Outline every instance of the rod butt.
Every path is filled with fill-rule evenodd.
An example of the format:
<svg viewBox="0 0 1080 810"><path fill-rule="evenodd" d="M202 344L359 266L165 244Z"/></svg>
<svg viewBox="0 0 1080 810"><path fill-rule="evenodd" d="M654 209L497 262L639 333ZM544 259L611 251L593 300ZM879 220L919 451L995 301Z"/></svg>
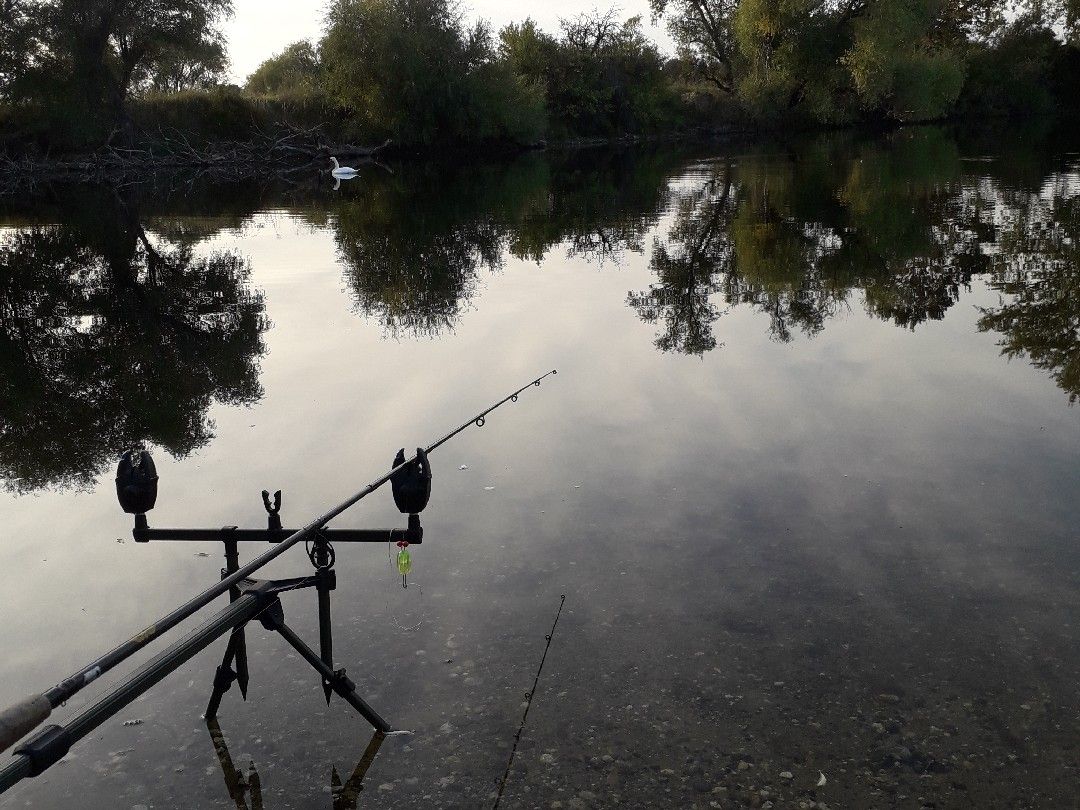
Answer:
<svg viewBox="0 0 1080 810"><path fill-rule="evenodd" d="M44 694L38 694L24 699L0 712L0 752L8 749L49 717L52 709L51 703Z"/></svg>

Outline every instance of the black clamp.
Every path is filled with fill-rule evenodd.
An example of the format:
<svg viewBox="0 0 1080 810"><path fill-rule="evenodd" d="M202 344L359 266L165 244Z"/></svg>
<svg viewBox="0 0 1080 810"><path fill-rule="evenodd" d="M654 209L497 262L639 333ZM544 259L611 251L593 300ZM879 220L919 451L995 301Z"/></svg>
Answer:
<svg viewBox="0 0 1080 810"><path fill-rule="evenodd" d="M263 627L271 631L276 630L284 624L284 614L283 607L279 599L274 595L271 600L263 610L258 615L259 620Z"/></svg>
<svg viewBox="0 0 1080 810"><path fill-rule="evenodd" d="M215 671L215 676L213 682L214 690L223 693L229 691L233 682L237 681L238 675L230 666L219 666Z"/></svg>
<svg viewBox="0 0 1080 810"><path fill-rule="evenodd" d="M279 514L281 505L281 490L275 491L273 497L273 503L271 504L270 494L266 489L261 492L264 508L268 515L268 530L279 530L283 528Z"/></svg>
<svg viewBox="0 0 1080 810"><path fill-rule="evenodd" d="M355 683L347 677L345 668L342 668L334 671L333 676L329 681L347 692L355 691Z"/></svg>
<svg viewBox="0 0 1080 810"><path fill-rule="evenodd" d="M29 776L37 776L64 757L70 749L72 742L69 732L65 727L50 724L14 750L13 754L27 757L30 761L30 769Z"/></svg>
<svg viewBox="0 0 1080 810"><path fill-rule="evenodd" d="M322 531L317 530L313 541L305 543L305 549L311 563L318 572L332 569L336 561L336 553L334 547Z"/></svg>
<svg viewBox="0 0 1080 810"><path fill-rule="evenodd" d="M331 568L318 568L314 576L317 590L332 591L336 589L336 571Z"/></svg>
<svg viewBox="0 0 1080 810"><path fill-rule="evenodd" d="M408 527L405 534L405 540L410 544L420 544L423 540L423 531L418 514L413 513L408 515Z"/></svg>

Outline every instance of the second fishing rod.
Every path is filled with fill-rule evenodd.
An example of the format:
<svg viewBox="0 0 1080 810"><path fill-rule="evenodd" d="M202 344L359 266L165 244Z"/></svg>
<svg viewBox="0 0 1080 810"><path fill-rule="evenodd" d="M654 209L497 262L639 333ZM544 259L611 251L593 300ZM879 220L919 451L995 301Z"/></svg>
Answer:
<svg viewBox="0 0 1080 810"><path fill-rule="evenodd" d="M507 402L516 401L521 393L557 372L552 370L521 387L469 419L426 448L418 448L417 454L406 460L401 453L392 469L277 544L130 638L42 693L30 696L0 712L0 751L4 751L46 720L54 709L68 700L98 678L201 609L295 545L311 539L332 520L399 474L420 465L427 469L426 456L469 427L484 425L487 415ZM128 469L126 493L118 474L118 494L126 511L135 512L137 529L146 509L140 508L147 499L151 507L156 496L156 473L151 462L140 471L137 457L133 469Z"/></svg>

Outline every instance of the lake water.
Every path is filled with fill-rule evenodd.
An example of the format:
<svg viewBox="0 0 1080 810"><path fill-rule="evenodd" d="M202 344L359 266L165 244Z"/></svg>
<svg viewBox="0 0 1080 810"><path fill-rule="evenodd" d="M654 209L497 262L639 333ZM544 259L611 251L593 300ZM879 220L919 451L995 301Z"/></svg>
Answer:
<svg viewBox="0 0 1080 810"><path fill-rule="evenodd" d="M913 128L880 139L841 134L785 144L537 153L504 165L365 166L356 181L219 185L172 177L115 189L58 187L0 204L0 611L0 705L54 683L219 578L220 544L134 543L112 487L117 454L140 442L153 451L162 481L152 526L265 526L260 489L283 490L283 522L299 526L388 469L396 450L429 443L486 405L553 367L560 372L433 453L434 491L406 590L382 545L338 547L334 654L369 703L410 736L386 738L368 769L344 788L371 740L371 728L338 698L327 708L318 679L276 635L250 627L251 689L226 694L218 717L234 772L227 780L202 715L224 644L220 640L78 745L62 763L4 795L3 807L257 807L370 807L491 807L563 594L566 598L502 796L502 807L1074 807L1080 792L1080 389L1080 152L1046 131L977 138ZM338 528L405 525L382 490L332 524ZM287 621L312 644L318 642L314 593L283 596ZM61 721L135 667L132 661L55 713ZM308 558L294 549L266 570L277 577L308 574Z"/></svg>

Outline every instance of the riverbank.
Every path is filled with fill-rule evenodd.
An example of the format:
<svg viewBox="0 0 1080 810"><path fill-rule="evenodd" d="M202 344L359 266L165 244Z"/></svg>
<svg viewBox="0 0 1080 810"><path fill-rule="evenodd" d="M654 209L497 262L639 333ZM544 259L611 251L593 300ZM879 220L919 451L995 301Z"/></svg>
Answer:
<svg viewBox="0 0 1080 810"><path fill-rule="evenodd" d="M449 153L456 158L479 162L515 157L531 151L612 148L667 144L716 144L741 142L753 136L771 136L776 134L746 126L728 125L645 135L624 134L609 138L587 137L525 143L504 141L481 144L445 144L441 146L401 145L389 140L374 146L338 142L323 136L318 129L280 129L269 135L260 131L248 140L212 140L196 143L182 131L160 132L153 138L143 138L130 147L110 146L56 156L34 150L17 156L0 154L0 195L30 191L47 183L121 183L160 174L186 172L194 178L215 181L237 181L271 175L289 182L299 182L302 176L327 172L331 156L358 165L386 160L418 162L445 160Z"/></svg>
<svg viewBox="0 0 1080 810"><path fill-rule="evenodd" d="M19 157L0 155L0 194L31 190L40 184L54 182L116 182L166 172L190 172L195 178L222 181L243 179L271 174L284 178L316 171L327 164L331 155L358 163L373 161L392 146L390 140L376 146L328 143L309 132L289 131L245 141L221 141L195 145L182 133L162 134L158 140L131 147L108 146L85 153L75 153L57 158L29 154Z"/></svg>
<svg viewBox="0 0 1080 810"><path fill-rule="evenodd" d="M273 129L256 128L248 139L198 139L178 129L158 131L153 137L141 136L132 147L109 146L57 155L30 149L17 157L0 151L0 196L27 193L50 184L84 183L129 184L176 174L186 181L235 182L271 178L291 186L305 185L329 172L331 156L353 166L387 163L416 164L458 161L479 165L513 159L530 152L545 151L568 153L580 150L621 150L630 148L715 146L736 148L766 142L782 145L819 136L848 133L853 139L876 138L907 129L944 126L967 140L993 143L1002 137L1011 142L1017 132L1033 132L1040 141L1050 132L1067 131L1075 119L1060 115L1028 117L991 116L978 121L952 118L939 122L857 124L844 126L755 126L744 120L645 134L624 133L610 137L575 137L524 143L509 141L431 145L402 144L387 140L376 146L344 142L326 134L331 127L314 126L304 127L283 126Z"/></svg>

